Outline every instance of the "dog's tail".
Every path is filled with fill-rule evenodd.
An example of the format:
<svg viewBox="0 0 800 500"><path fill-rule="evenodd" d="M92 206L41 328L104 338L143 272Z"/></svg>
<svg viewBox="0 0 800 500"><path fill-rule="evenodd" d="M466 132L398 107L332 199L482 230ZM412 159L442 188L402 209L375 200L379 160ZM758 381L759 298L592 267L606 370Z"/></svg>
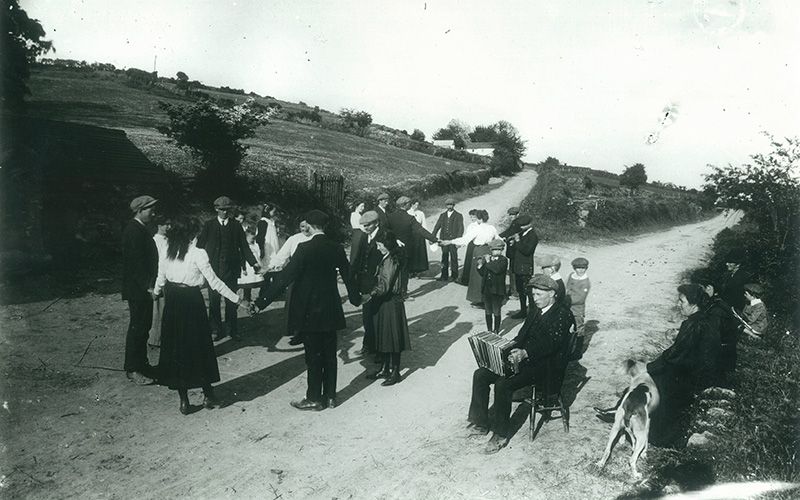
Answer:
<svg viewBox="0 0 800 500"><path fill-rule="evenodd" d="M630 419L635 415L643 419L646 417L647 405L650 398L649 388L644 384L640 384L627 394L628 395L623 404L624 414L624 425L627 427L630 423Z"/></svg>

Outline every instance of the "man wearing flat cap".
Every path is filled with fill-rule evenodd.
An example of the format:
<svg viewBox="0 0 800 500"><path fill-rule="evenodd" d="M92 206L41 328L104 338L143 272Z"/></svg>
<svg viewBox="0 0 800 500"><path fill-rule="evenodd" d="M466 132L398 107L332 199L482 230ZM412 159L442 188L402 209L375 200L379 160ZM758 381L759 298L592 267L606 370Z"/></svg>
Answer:
<svg viewBox="0 0 800 500"><path fill-rule="evenodd" d="M433 229L432 234L436 236L441 240L452 240L461 237L464 232L464 226L463 215L454 209L455 199L449 198L445 201L446 209L439 217ZM456 245L443 245L442 250L441 266L442 268L440 281L445 281L449 280L456 281L458 278L458 257Z"/></svg>
<svg viewBox="0 0 800 500"><path fill-rule="evenodd" d="M751 280L749 273L744 265L745 261L745 251L741 248L735 248L727 254L725 260L727 271L722 278L719 294L723 301L734 308L740 315L746 303L744 296L744 285Z"/></svg>
<svg viewBox="0 0 800 500"><path fill-rule="evenodd" d="M305 216L310 239L298 246L288 265L256 301L257 308L263 309L291 284L293 288L288 313L290 329L300 332L304 340L305 358L307 366L307 391L304 399L291 402L291 406L300 410L318 411L326 408L331 409L336 406L337 364L337 331L344 329L346 325L337 280L337 272L341 276L350 297L354 294L347 258L341 246L323 233L329 217L319 210L311 210Z"/></svg>
<svg viewBox="0 0 800 500"><path fill-rule="evenodd" d="M144 195L134 199L130 204L133 217L124 229L122 241L123 264L122 269L122 298L128 302L130 314L129 324L126 336L124 368L127 378L141 385L151 384L154 374L147 357L147 342L153 314L153 300L151 295L158 271L158 250L147 226L153 219L157 200L150 196Z"/></svg>
<svg viewBox="0 0 800 500"><path fill-rule="evenodd" d="M508 272L509 276L509 289L508 294L511 295L514 281L513 274L513 265L512 261L514 253L514 249L513 245L515 242L513 236L520 232L520 228L518 220L519 214L519 207L510 207L507 211L507 217L511 219L509 226L506 229L499 233L499 235L505 242L505 255L509 262Z"/></svg>
<svg viewBox="0 0 800 500"><path fill-rule="evenodd" d="M417 245L420 239L425 239L436 244L438 240L432 233L428 231L411 215L407 211L411 204L411 199L405 196L400 196L396 202L397 210L388 215L386 227L389 231L393 232L405 248L404 256L405 260L405 265L401 266L401 289L404 296L407 294L409 275L409 269L416 269L420 267L420 263L416 260L420 257L408 251L410 249Z"/></svg>
<svg viewBox="0 0 800 500"><path fill-rule="evenodd" d="M376 214L378 215L379 223L382 227L386 228L387 218L388 214L387 209L389 201L389 195L384 192L377 197L378 205L375 210Z"/></svg>
<svg viewBox="0 0 800 500"><path fill-rule="evenodd" d="M250 249L243 228L231 215L231 211L236 207L228 196L220 196L213 203L218 216L206 222L203 227L197 241L197 247L205 249L210 261L212 268L219 278L235 293L238 289L238 280L245 261L251 265L257 273L260 269L260 265ZM218 340L221 336L222 322L220 309L221 303L221 295L215 291L209 289L209 318L212 330L212 340ZM234 341L238 338L237 315L237 305L225 298L225 324L227 333Z"/></svg>
<svg viewBox="0 0 800 500"><path fill-rule="evenodd" d="M519 297L520 305L520 311L511 317L517 319L522 319L526 317L528 312L528 308L526 290L526 285L528 281L533 274L534 268L534 255L538 242L538 237L532 226L532 218L528 215L520 215L517 220L520 230L509 239L509 244L513 246L513 252L511 260L511 265L514 276L516 289Z"/></svg>
<svg viewBox="0 0 800 500"><path fill-rule="evenodd" d="M361 215L359 222L362 230L354 231L350 255L350 265L351 281L355 289L356 293L350 297L350 301L356 306L361 305L361 296L371 292L377 282L376 271L384 255L377 249L376 238L383 235L386 228L380 225L379 217L376 211L368 211ZM362 347L358 354L366 355L375 351L375 332L373 319L375 312L371 301L362 305L362 318L364 329L364 335Z"/></svg>
<svg viewBox="0 0 800 500"><path fill-rule="evenodd" d="M507 445L512 431L509 424L513 392L534 383L537 397L549 398L559 394L566 366L569 345L574 328L574 320L569 309L555 300L556 283L544 274L536 274L528 282L536 308L527 318L513 342L514 346L509 355L512 364L517 366L515 373L508 377L502 377L485 368L479 368L473 373L472 394L468 417L469 426L474 434L487 434L491 426L494 432L484 451L488 454L495 453ZM494 426L489 420L489 393L491 384L495 384L494 399Z"/></svg>

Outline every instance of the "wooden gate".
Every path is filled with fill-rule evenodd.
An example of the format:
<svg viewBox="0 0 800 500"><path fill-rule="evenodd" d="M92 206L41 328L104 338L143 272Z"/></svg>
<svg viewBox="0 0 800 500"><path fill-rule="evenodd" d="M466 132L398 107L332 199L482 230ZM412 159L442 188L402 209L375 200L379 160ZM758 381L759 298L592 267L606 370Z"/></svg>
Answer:
<svg viewBox="0 0 800 500"><path fill-rule="evenodd" d="M320 174L313 170L309 177L309 181L314 193L333 214L340 214L345 212L344 193L344 178L342 174Z"/></svg>

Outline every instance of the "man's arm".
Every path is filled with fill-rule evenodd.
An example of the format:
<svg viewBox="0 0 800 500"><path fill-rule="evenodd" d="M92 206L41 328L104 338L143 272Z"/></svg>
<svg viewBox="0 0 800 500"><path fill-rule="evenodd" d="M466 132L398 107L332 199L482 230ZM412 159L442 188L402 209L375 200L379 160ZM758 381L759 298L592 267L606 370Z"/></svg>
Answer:
<svg viewBox="0 0 800 500"><path fill-rule="evenodd" d="M249 245L247 241L245 233L242 227L237 222L237 229L238 229L236 237L237 239L237 243L240 248L240 254L254 269L259 270L260 265L250 249Z"/></svg>
<svg viewBox="0 0 800 500"><path fill-rule="evenodd" d="M437 242L438 240L436 236L432 233L426 230L416 219L412 217L411 222L412 232L418 236L426 239L431 242Z"/></svg>
<svg viewBox="0 0 800 500"><path fill-rule="evenodd" d="M197 239L196 246L198 248L205 249L208 241L209 233L209 223L207 222L203 224L200 234L199 234Z"/></svg>
<svg viewBox="0 0 800 500"><path fill-rule="evenodd" d="M432 234L437 235L442 228L443 224L443 219L444 221L445 215L441 213L433 229Z"/></svg>
<svg viewBox="0 0 800 500"><path fill-rule="evenodd" d="M515 248L521 253L526 256L530 256L533 255L538 244L538 237L535 232L536 231L531 230L525 237L521 238L520 241L515 244Z"/></svg>

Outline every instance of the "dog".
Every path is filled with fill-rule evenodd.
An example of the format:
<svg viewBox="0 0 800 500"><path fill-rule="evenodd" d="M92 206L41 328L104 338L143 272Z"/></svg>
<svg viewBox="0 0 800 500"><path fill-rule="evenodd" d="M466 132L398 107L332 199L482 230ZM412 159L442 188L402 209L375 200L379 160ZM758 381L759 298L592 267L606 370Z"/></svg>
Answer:
<svg viewBox="0 0 800 500"><path fill-rule="evenodd" d="M596 464L600 469L604 467L611 453L613 447L621 431L624 430L632 444L633 452L629 461L633 477L639 479L641 475L636 468L639 457L646 455L650 422L650 415L658 406L660 399L658 390L652 378L648 373L645 362L628 359L621 364L621 371L626 375L630 376L631 381L615 413L615 418L603 456Z"/></svg>

